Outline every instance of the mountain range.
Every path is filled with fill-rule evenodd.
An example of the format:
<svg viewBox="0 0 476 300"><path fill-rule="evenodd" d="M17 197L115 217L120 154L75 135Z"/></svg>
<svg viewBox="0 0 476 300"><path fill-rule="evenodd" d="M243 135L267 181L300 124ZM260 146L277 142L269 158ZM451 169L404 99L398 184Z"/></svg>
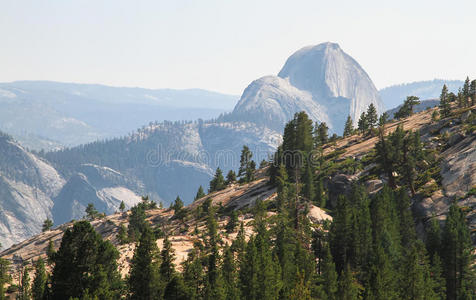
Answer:
<svg viewBox="0 0 476 300"><path fill-rule="evenodd" d="M158 90L138 88L113 87L91 84L81 84L40 81L18 81L9 83L0 83L0 129L12 135L26 147L36 150L50 150L77 145L104 139L125 135L151 121L164 120L174 121L178 120L209 119L231 110L239 97L198 89L181 90L163 89Z"/></svg>

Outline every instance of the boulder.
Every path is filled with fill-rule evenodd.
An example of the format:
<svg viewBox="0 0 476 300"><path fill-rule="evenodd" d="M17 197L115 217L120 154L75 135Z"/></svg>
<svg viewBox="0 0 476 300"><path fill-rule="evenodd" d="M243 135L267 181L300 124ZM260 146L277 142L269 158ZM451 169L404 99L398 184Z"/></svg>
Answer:
<svg viewBox="0 0 476 300"><path fill-rule="evenodd" d="M462 140L463 140L465 136L462 133L458 132L453 134L452 134L449 139L448 142L449 145L452 146L456 145L458 143Z"/></svg>
<svg viewBox="0 0 476 300"><path fill-rule="evenodd" d="M377 192L383 187L384 183L382 180L378 179L372 179L374 180L369 180L365 182L365 185L366 189L369 194L373 194Z"/></svg>

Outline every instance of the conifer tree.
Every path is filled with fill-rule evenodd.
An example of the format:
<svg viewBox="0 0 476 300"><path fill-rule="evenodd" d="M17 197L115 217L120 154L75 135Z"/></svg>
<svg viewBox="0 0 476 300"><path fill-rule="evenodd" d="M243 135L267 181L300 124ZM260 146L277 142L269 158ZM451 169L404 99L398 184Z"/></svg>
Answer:
<svg viewBox="0 0 476 300"><path fill-rule="evenodd" d="M175 266L174 262L175 258L174 249L173 251L172 245L167 235L166 235L163 242L163 247L160 253L161 261L159 271L162 282L166 285L172 278L175 273Z"/></svg>
<svg viewBox="0 0 476 300"><path fill-rule="evenodd" d="M470 104L471 92L471 88L470 86L471 82L469 78L470 77L467 77L464 83L462 93L464 100L463 99L464 106L466 106Z"/></svg>
<svg viewBox="0 0 476 300"><path fill-rule="evenodd" d="M32 295L34 300L42 300L44 296L45 292L45 288L47 283L47 276L44 262L42 258L41 257L34 263L35 269L35 276L33 281L32 290Z"/></svg>
<svg viewBox="0 0 476 300"><path fill-rule="evenodd" d="M401 293L402 299L438 299L438 295L435 293L434 288L435 284L430 272L430 267L422 241L414 242L405 249L406 254L402 257L404 258L403 265L403 273L401 285Z"/></svg>
<svg viewBox="0 0 476 300"><path fill-rule="evenodd" d="M323 259L322 268L323 287L327 300L337 300L338 284L338 278L337 274L330 250L328 246L324 246L324 255Z"/></svg>
<svg viewBox="0 0 476 300"><path fill-rule="evenodd" d="M29 269L28 267L24 267L20 278L18 296L17 294L17 299L22 300L31 300L31 289L30 284Z"/></svg>
<svg viewBox="0 0 476 300"><path fill-rule="evenodd" d="M218 235L218 226L217 222L215 218L215 213L213 209L211 209L208 216L207 223L208 232L207 237L208 252L207 259L208 262L207 267L207 277L205 287L205 299L224 299L225 292L223 278L219 268L220 256L218 244L220 243L220 239Z"/></svg>
<svg viewBox="0 0 476 300"><path fill-rule="evenodd" d="M367 132L369 128L369 126L366 114L365 112L362 112L358 121L358 130L363 134Z"/></svg>
<svg viewBox="0 0 476 300"><path fill-rule="evenodd" d="M129 293L129 299L134 300L147 300L158 299L162 294L161 289L159 271L159 260L158 249L155 240L155 238L149 226L146 226L142 232L140 239L135 249L133 257L131 262L128 281Z"/></svg>
<svg viewBox="0 0 476 300"><path fill-rule="evenodd" d="M177 196L172 207L174 211L174 216L181 220L185 217L185 213L183 201L181 200L179 196Z"/></svg>
<svg viewBox="0 0 476 300"><path fill-rule="evenodd" d="M236 227L237 227L238 223L238 214L236 210L233 210L231 213L229 221L226 226L225 228L228 233L234 232Z"/></svg>
<svg viewBox="0 0 476 300"><path fill-rule="evenodd" d="M472 106L476 105L476 80L473 80L472 82L471 80L470 89L471 105Z"/></svg>
<svg viewBox="0 0 476 300"><path fill-rule="evenodd" d="M441 236L441 230L438 219L434 216L429 222L427 232L427 239L426 246L432 263L434 263L433 259L435 255L440 256L441 254L442 245Z"/></svg>
<svg viewBox="0 0 476 300"><path fill-rule="evenodd" d="M384 113L380 115L378 124L381 128L383 126L388 122L389 116L387 112L384 112Z"/></svg>
<svg viewBox="0 0 476 300"><path fill-rule="evenodd" d="M435 298L444 300L446 297L446 282L443 273L442 263L439 255L438 254L434 254L432 258L431 268L430 270L431 276L433 283L433 291L436 296Z"/></svg>
<svg viewBox="0 0 476 300"><path fill-rule="evenodd" d="M473 249L468 227L466 223L465 215L462 209L454 204L450 207L443 233L442 241L443 247L442 255L443 261L444 271L447 287L447 298L450 300L462 299L463 295L467 295L468 291L475 291L475 278L470 266L471 264L471 254Z"/></svg>
<svg viewBox="0 0 476 300"><path fill-rule="evenodd" d="M326 207L327 199L327 195L325 187L324 189L323 179L321 178L319 178L316 187L316 200L315 202L318 207L324 208Z"/></svg>
<svg viewBox="0 0 476 300"><path fill-rule="evenodd" d="M223 275L225 292L226 296L226 299L232 300L236 300L240 299L239 294L239 290L237 284L237 267L235 263L234 255L230 247L227 245L223 251L223 263L221 271Z"/></svg>
<svg viewBox="0 0 476 300"><path fill-rule="evenodd" d="M338 285L338 299L343 300L358 300L359 298L359 288L355 281L352 271L349 265L346 265L345 270L344 268L343 272L339 278Z"/></svg>
<svg viewBox="0 0 476 300"><path fill-rule="evenodd" d="M93 203L89 203L86 208L85 210L87 218L87 219L91 221L97 218L99 214L99 213L94 206L94 204Z"/></svg>
<svg viewBox="0 0 476 300"><path fill-rule="evenodd" d="M418 97L414 96L408 96L399 110L394 114L394 118L399 119L407 118L408 117L412 115L413 115L413 110L414 106L420 104L420 101Z"/></svg>
<svg viewBox="0 0 476 300"><path fill-rule="evenodd" d="M304 184L303 188L302 193L305 199L306 199L310 202L312 202L315 198L314 175L313 177L313 174L311 164L308 162L305 167L305 172L304 170L302 181Z"/></svg>
<svg viewBox="0 0 476 300"><path fill-rule="evenodd" d="M124 201L121 201L119 208L121 212L124 212L125 208L125 204Z"/></svg>
<svg viewBox="0 0 476 300"><path fill-rule="evenodd" d="M54 256L54 268L52 274L52 291L54 299L67 299L76 297L80 298L86 295L103 299L117 299L120 295L122 287L116 261L119 255L118 251L114 247L109 241L103 241L102 237L96 232L89 222L85 221L75 222L73 227L66 230L63 236L59 250Z"/></svg>
<svg viewBox="0 0 476 300"><path fill-rule="evenodd" d="M440 105L439 103L440 111L440 115L443 117L441 118L445 118L449 116L451 112L451 105L448 93L448 89L446 85L447 84L445 84L442 89L442 91L440 97Z"/></svg>
<svg viewBox="0 0 476 300"><path fill-rule="evenodd" d="M200 185L195 197L194 200L195 202L198 198L199 199L205 196L205 194L202 186Z"/></svg>
<svg viewBox="0 0 476 300"><path fill-rule="evenodd" d="M247 170L251 161L252 156L252 152L250 150L248 146L244 145L241 152L240 161L240 166L238 174L238 177L242 177L245 175L246 175Z"/></svg>
<svg viewBox="0 0 476 300"><path fill-rule="evenodd" d="M191 299L200 299L202 295L202 288L204 279L203 276L203 271L202 260L200 256L200 252L199 247L195 246L189 254L186 261L183 264L183 272L182 272L186 289L186 292L190 300Z"/></svg>
<svg viewBox="0 0 476 300"><path fill-rule="evenodd" d="M351 257L352 259L351 264L355 265L358 269L362 271L366 269L370 261L372 241L372 228L370 212L370 201L364 187L360 185L355 185L352 190L352 201L354 204L354 208L352 211L352 216L351 220L352 224L352 243L353 248Z"/></svg>
<svg viewBox="0 0 476 300"><path fill-rule="evenodd" d="M5 296L5 292L4 287L9 281L10 283L9 269L10 263L9 261L2 258L0 258L0 300L2 300L6 299Z"/></svg>
<svg viewBox="0 0 476 300"><path fill-rule="evenodd" d="M232 170L230 170L227 175L226 178L226 184L230 184L235 182L236 180L236 175L234 171Z"/></svg>
<svg viewBox="0 0 476 300"><path fill-rule="evenodd" d="M164 291L164 297L162 298L169 300L187 300L189 299L186 292L186 288L183 281L182 277L178 274L174 274L171 279L167 284Z"/></svg>
<svg viewBox="0 0 476 300"><path fill-rule="evenodd" d="M343 137L351 136L354 130L353 126L353 122L351 117L350 114L347 118L344 128L343 135Z"/></svg>
<svg viewBox="0 0 476 300"><path fill-rule="evenodd" d="M47 218L44 222L42 226L42 232L43 232L47 231L51 229L53 225L53 221L51 219Z"/></svg>
<svg viewBox="0 0 476 300"><path fill-rule="evenodd" d="M326 123L325 122L321 122L318 127L317 132L318 133L317 138L319 145L323 145L328 142L328 129L329 129ZM306 150L308 150L307 148Z"/></svg>
<svg viewBox="0 0 476 300"><path fill-rule="evenodd" d="M338 197L336 211L331 227L329 235L330 235L330 245L331 251L335 264L337 273L340 274L344 268L350 261L352 254L352 208L346 196L341 195Z"/></svg>
<svg viewBox="0 0 476 300"><path fill-rule="evenodd" d="M366 115L367 122L370 129L374 128L377 125L378 117L376 109L373 103L371 103L368 107Z"/></svg>
<svg viewBox="0 0 476 300"><path fill-rule="evenodd" d="M214 178L210 181L210 186L209 191L210 193L213 192L222 190L226 188L226 185L225 180L223 176L222 170L218 167L215 174Z"/></svg>

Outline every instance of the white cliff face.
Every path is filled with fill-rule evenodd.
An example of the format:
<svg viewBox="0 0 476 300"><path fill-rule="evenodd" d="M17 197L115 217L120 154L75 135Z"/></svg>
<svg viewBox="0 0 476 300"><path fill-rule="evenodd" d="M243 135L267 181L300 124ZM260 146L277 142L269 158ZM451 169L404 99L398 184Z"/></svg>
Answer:
<svg viewBox="0 0 476 300"><path fill-rule="evenodd" d="M4 135L0 135L0 242L3 247L7 247L41 231L41 225L46 218L52 218L51 209L53 205L52 197L56 196L59 191L65 182L64 180L52 166L27 151L9 137Z"/></svg>
<svg viewBox="0 0 476 300"><path fill-rule="evenodd" d="M368 75L357 62L343 51L338 44L330 43L325 43L315 46L310 46L301 49L289 57L278 76L267 76L254 81L246 88L239 102L231 115L231 119L253 121L270 127L276 130L281 130L286 122L290 120L296 112L305 110L313 120L327 123L332 131L341 134L346 119L349 114L356 125L361 113L372 103L376 106L378 113L382 113L384 108L378 92Z"/></svg>
<svg viewBox="0 0 476 300"><path fill-rule="evenodd" d="M289 80L274 76L266 76L252 82L245 90L233 113L236 116L240 115L241 119L254 122L260 125L265 125L270 128L280 131L285 123L294 117L294 113L305 110L312 119L329 122L326 113L326 108L315 102L312 97L311 93L301 90L290 84Z"/></svg>

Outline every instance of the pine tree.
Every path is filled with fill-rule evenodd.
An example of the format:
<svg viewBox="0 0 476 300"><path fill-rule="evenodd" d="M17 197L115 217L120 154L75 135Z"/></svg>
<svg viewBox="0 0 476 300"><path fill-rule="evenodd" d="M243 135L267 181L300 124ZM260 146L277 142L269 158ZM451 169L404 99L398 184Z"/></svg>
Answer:
<svg viewBox="0 0 476 300"><path fill-rule="evenodd" d="M372 228L370 212L370 201L364 187L360 185L355 185L352 190L352 201L354 204L354 208L352 211L352 241L353 249L351 257L352 259L351 263L357 267L357 270L365 271L370 261L372 241ZM363 277L362 273L360 277Z"/></svg>
<svg viewBox="0 0 476 300"><path fill-rule="evenodd" d="M89 203L86 208L85 210L87 218L87 219L91 221L97 218L99 214L99 213L94 206L94 204L93 203Z"/></svg>
<svg viewBox="0 0 476 300"><path fill-rule="evenodd" d="M432 280L433 280L433 291L436 296L436 299L439 299L444 300L446 297L446 282L444 277L443 276L443 272L442 263L439 255L438 254L434 254L432 258L431 269L430 271Z"/></svg>
<svg viewBox="0 0 476 300"><path fill-rule="evenodd" d="M377 125L378 117L376 109L373 103L371 103L368 107L366 115L367 122L370 129L374 128Z"/></svg>
<svg viewBox="0 0 476 300"><path fill-rule="evenodd" d="M399 119L407 118L408 117L412 115L413 115L413 110L414 106L420 104L420 101L418 97L414 96L408 96L398 111L394 114L394 118Z"/></svg>
<svg viewBox="0 0 476 300"><path fill-rule="evenodd" d="M172 207L174 211L174 216L178 219L182 220L185 216L185 212L186 213L183 207L184 207L183 201L181 200L179 196L177 196Z"/></svg>
<svg viewBox="0 0 476 300"><path fill-rule="evenodd" d="M222 190L226 188L226 185L225 180L223 176L222 170L218 167L215 174L214 178L210 181L210 184L209 193Z"/></svg>
<svg viewBox="0 0 476 300"><path fill-rule="evenodd" d="M324 208L326 207L327 199L327 195L325 187L324 189L323 179L321 178L319 178L316 188L316 202L315 200L316 205L322 208Z"/></svg>
<svg viewBox="0 0 476 300"><path fill-rule="evenodd" d="M389 116L387 112L385 112L381 115L380 115L378 124L381 128L383 126L388 122Z"/></svg>
<svg viewBox="0 0 476 300"><path fill-rule="evenodd" d="M205 286L205 299L224 299L225 292L223 279L221 276L220 270L219 268L220 256L218 244L220 243L220 239L218 235L218 226L217 222L215 218L215 213L213 209L211 209L208 216L207 223L207 227L208 231L207 236L208 253L207 258L208 263L207 268L207 278Z"/></svg>
<svg viewBox="0 0 476 300"><path fill-rule="evenodd" d="M159 269L161 280L166 284L170 281L175 273L175 266L174 262L175 258L174 250L170 241L166 235L165 238L163 242L163 247L160 253L161 261L160 267Z"/></svg>
<svg viewBox="0 0 476 300"><path fill-rule="evenodd" d="M234 171L232 170L230 170L227 175L226 178L226 183L227 185L235 182L236 180L236 175Z"/></svg>
<svg viewBox="0 0 476 300"><path fill-rule="evenodd" d="M401 293L402 299L406 299L410 300L415 299L439 299L433 288L434 288L435 284L431 275L430 267L425 249L422 242L418 241L413 243L406 248L405 249L406 254L404 255L403 268L403 273L401 285Z"/></svg>
<svg viewBox="0 0 476 300"><path fill-rule="evenodd" d="M45 292L45 288L47 283L47 276L44 262L42 258L41 257L34 263L35 269L35 276L33 281L32 290L32 295L34 300L42 300L44 296Z"/></svg>
<svg viewBox="0 0 476 300"><path fill-rule="evenodd" d="M236 210L233 210L231 213L229 221L225 227L227 233L231 233L235 231L235 229L238 224L238 214Z"/></svg>
<svg viewBox="0 0 476 300"><path fill-rule="evenodd" d="M359 296L359 287L358 285L355 281L352 271L349 266L350 265L346 265L346 267L340 277L338 283L338 299L343 300L356 300L360 299Z"/></svg>
<svg viewBox="0 0 476 300"><path fill-rule="evenodd" d="M305 172L304 170L302 181L304 184L303 188L302 193L305 199L306 199L310 202L312 202L315 198L314 175L313 177L313 174L311 164L308 162L305 167Z"/></svg>
<svg viewBox="0 0 476 300"><path fill-rule="evenodd" d="M240 299L239 290L237 284L237 267L235 263L234 255L230 247L226 246L223 252L223 263L221 271L223 275L225 291L226 295L226 299L231 300L236 300Z"/></svg>
<svg viewBox="0 0 476 300"><path fill-rule="evenodd" d="M470 105L471 97L471 82L469 78L470 77L467 77L464 83L462 92L463 98L463 106L465 107Z"/></svg>
<svg viewBox="0 0 476 300"><path fill-rule="evenodd" d="M187 300L190 298L187 296L186 289L182 277L178 274L174 274L171 279L167 284L164 291L164 299L171 300Z"/></svg>
<svg viewBox="0 0 476 300"><path fill-rule="evenodd" d="M442 91L440 97L440 105L439 103L440 111L440 115L443 117L441 118L445 118L449 116L451 112L451 105L450 100L448 94L448 89L446 85L447 84L445 84L442 89Z"/></svg>
<svg viewBox="0 0 476 300"><path fill-rule="evenodd" d="M55 256L56 252L53 241L51 240L49 240L46 253L47 255L47 260L48 264L52 264Z"/></svg>
<svg viewBox="0 0 476 300"><path fill-rule="evenodd" d="M365 112L362 112L358 121L358 130L363 134L367 132L369 128L369 126L366 114Z"/></svg>
<svg viewBox="0 0 476 300"><path fill-rule="evenodd" d="M473 80L470 85L470 90L471 102L471 106L472 106L476 105L476 80Z"/></svg>
<svg viewBox="0 0 476 300"><path fill-rule="evenodd" d="M124 212L125 208L125 204L124 201L121 201L119 208L121 212Z"/></svg>
<svg viewBox="0 0 476 300"><path fill-rule="evenodd" d="M85 221L75 222L73 227L66 230L63 236L59 250L54 256L54 261L55 265L52 274L52 290L54 299L66 299L84 296L86 292L92 297L97 297L103 299L117 299L120 295L122 287L116 261L120 254L109 241L104 241L100 235L96 232L89 222Z"/></svg>
<svg viewBox="0 0 476 300"><path fill-rule="evenodd" d="M352 254L352 208L347 197L342 195L338 197L336 210L329 234L330 236L330 247L333 259L334 259L336 270L340 275L344 268L350 262Z"/></svg>
<svg viewBox="0 0 476 300"><path fill-rule="evenodd" d="M351 117L350 114L347 118L344 128L343 136L346 137L352 135L354 130L353 126L353 122Z"/></svg>
<svg viewBox="0 0 476 300"><path fill-rule="evenodd" d="M317 132L318 133L317 138L319 145L323 145L328 142L328 129L329 129L326 123L325 122L321 122L318 127ZM306 150L308 150L307 148Z"/></svg>
<svg viewBox="0 0 476 300"><path fill-rule="evenodd" d="M189 299L200 299L202 294L202 288L204 279L203 272L202 260L200 256L200 250L196 245L189 254L186 261L183 264L183 276L187 294Z"/></svg>
<svg viewBox="0 0 476 300"><path fill-rule="evenodd" d="M129 299L134 300L150 300L159 298L161 294L160 279L158 268L159 259L158 250L154 236L149 226L146 226L142 232L138 243L135 249L133 257L131 262L128 281L129 293Z"/></svg>
<svg viewBox="0 0 476 300"><path fill-rule="evenodd" d="M129 240L127 234L127 229L124 224L120 224L118 232L118 236L119 242L121 245L126 244Z"/></svg>
<svg viewBox="0 0 476 300"><path fill-rule="evenodd" d="M475 290L475 279L474 274L470 268L471 262L471 254L473 249L469 231L466 221L465 215L462 209L454 204L450 207L446 221L442 239L443 248L442 255L445 276L447 287L447 299L452 300L461 299L463 295L467 294L468 290Z"/></svg>
<svg viewBox="0 0 476 300"><path fill-rule="evenodd" d="M202 186L200 185L196 195L194 199L195 202L197 200L204 197L205 195L204 191Z"/></svg>
<svg viewBox="0 0 476 300"><path fill-rule="evenodd" d="M29 269L28 267L24 267L20 278L18 296L17 294L17 299L22 300L30 300L31 298L30 280L29 273Z"/></svg>
<svg viewBox="0 0 476 300"><path fill-rule="evenodd" d="M9 270L10 268L10 263L9 261L2 258L0 258L0 300L2 300L6 299L5 297L5 293L4 286L9 282L10 282Z"/></svg>
<svg viewBox="0 0 476 300"><path fill-rule="evenodd" d="M435 256L435 255L440 256L441 254L442 245L441 236L441 230L439 222L437 218L433 217L430 221L428 225L427 234L427 239L426 246L432 263L434 262L433 260Z"/></svg>
<svg viewBox="0 0 476 300"><path fill-rule="evenodd" d="M47 231L51 229L53 225L53 221L51 219L47 218L43 223L42 228L42 232L43 232Z"/></svg>
<svg viewBox="0 0 476 300"><path fill-rule="evenodd" d="M251 161L252 156L252 152L250 150L248 146L244 145L241 152L240 161L240 166L238 174L238 177L242 177L245 175L246 175L247 170Z"/></svg>
<svg viewBox="0 0 476 300"><path fill-rule="evenodd" d="M329 247L325 245L324 251L324 255L323 259L322 268L323 288L328 300L337 300L338 284L338 277L335 269L335 265L332 258Z"/></svg>

